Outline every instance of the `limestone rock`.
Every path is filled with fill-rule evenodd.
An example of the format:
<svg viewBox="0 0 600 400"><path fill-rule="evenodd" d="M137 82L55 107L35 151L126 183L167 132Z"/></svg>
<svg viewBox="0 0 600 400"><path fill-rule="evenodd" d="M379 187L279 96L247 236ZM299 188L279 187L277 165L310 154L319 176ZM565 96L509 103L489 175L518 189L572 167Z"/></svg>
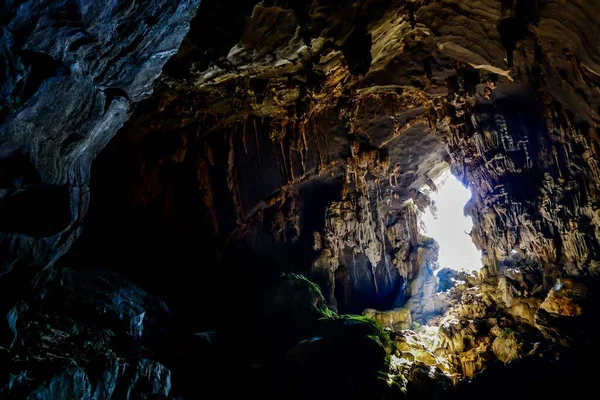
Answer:
<svg viewBox="0 0 600 400"><path fill-rule="evenodd" d="M522 352L523 344L516 332L509 329L506 329L500 333L492 343L492 349L497 358L502 362L506 363L522 356Z"/></svg>
<svg viewBox="0 0 600 400"><path fill-rule="evenodd" d="M84 270L62 269L43 280L44 305L45 311L53 311L82 322L87 321L98 327L121 327L120 331L124 332L133 340L142 340L146 337L160 334L170 319L170 311L165 303L147 294L140 288L115 274L100 270Z"/></svg>
<svg viewBox="0 0 600 400"><path fill-rule="evenodd" d="M362 313L367 317L372 318L384 327L390 328L394 330L403 330L412 328L412 321L410 312L405 307L387 311L379 311L372 309L367 309Z"/></svg>
<svg viewBox="0 0 600 400"><path fill-rule="evenodd" d="M555 286L551 289L543 303L539 307L549 313L567 317L576 317L582 315L582 308L580 303L588 297L586 286L571 279L567 278L563 278L558 280Z"/></svg>
<svg viewBox="0 0 600 400"><path fill-rule="evenodd" d="M434 343L427 343L423 334L418 334L412 331L407 330L400 332L396 332L391 336L398 354L396 356L402 359L407 360L411 363L417 362L422 363L430 367L439 369L450 376L454 374L455 372L449 364L446 359L437 357L434 353Z"/></svg>
<svg viewBox="0 0 600 400"><path fill-rule="evenodd" d="M581 336L586 328L590 324L586 320L591 317L588 315L584 315L584 305L588 296L588 291L585 285L568 278L559 279L537 311L535 315L535 325L543 334L546 338L563 345L572 345L574 340Z"/></svg>
<svg viewBox="0 0 600 400"><path fill-rule="evenodd" d="M436 398L445 396L447 391L451 390L452 384L451 379L447 376L437 367L431 367L425 363L415 362L414 364L407 374L407 392L410 396L414 396L417 398Z"/></svg>
<svg viewBox="0 0 600 400"><path fill-rule="evenodd" d="M44 296L28 303L20 302L10 313L14 337L0 382L0 396L7 398L45 399L72 398L98 400L119 396L125 399L163 398L169 395L171 388L171 372L161 363L153 359L159 353L149 348L157 350L165 336L163 330L168 324L168 308L134 285L103 271L81 271L63 270L47 282Z"/></svg>

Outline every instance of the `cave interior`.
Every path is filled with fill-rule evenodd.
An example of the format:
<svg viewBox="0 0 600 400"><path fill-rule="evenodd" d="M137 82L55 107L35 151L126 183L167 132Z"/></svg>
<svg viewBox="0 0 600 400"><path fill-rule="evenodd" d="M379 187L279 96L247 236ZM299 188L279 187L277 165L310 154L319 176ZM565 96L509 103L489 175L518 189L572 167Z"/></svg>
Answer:
<svg viewBox="0 0 600 400"><path fill-rule="evenodd" d="M0 399L179 400L247 397L280 400L355 400L587 398L597 391L595 363L600 357L600 3L590 0L7 0L0 5L0 315Z"/></svg>

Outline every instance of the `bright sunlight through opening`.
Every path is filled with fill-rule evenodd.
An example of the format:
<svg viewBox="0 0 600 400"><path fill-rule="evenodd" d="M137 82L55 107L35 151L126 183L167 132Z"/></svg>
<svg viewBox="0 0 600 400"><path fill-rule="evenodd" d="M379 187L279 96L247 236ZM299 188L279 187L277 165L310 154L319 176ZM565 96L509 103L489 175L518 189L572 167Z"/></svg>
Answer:
<svg viewBox="0 0 600 400"><path fill-rule="evenodd" d="M429 196L435 204L435 211L428 207L421 220L421 234L431 237L439 243L439 268L450 268L456 270L477 271L481 269L481 253L475 246L469 234L473 226L471 217L465 216L463 210L471 195L469 189L464 187L451 172L447 171L436 181L437 191L430 191Z"/></svg>

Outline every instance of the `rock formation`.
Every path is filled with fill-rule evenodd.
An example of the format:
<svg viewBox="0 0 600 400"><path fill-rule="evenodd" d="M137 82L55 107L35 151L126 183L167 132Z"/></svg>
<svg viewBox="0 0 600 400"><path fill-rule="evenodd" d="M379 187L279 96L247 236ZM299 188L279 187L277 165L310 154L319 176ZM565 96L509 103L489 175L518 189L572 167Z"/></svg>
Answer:
<svg viewBox="0 0 600 400"><path fill-rule="evenodd" d="M58 1L9 1L1 4L0 59L2 81L0 104L0 257L0 308L8 323L0 332L3 339L1 397L46 399L55 398L104 399L116 396L131 398L167 395L170 389L170 373L161 364L137 354L136 345L117 349L110 342L125 340L138 341L151 318L144 293L129 284L120 287L117 278L99 278L98 286L87 282L85 277L62 270L59 288L45 287L41 272L53 274L52 267L80 234L90 199L89 185L91 163L132 113L133 105L152 94L154 80L160 75L164 63L177 51L200 1L104 1L88 2Z"/></svg>
<svg viewBox="0 0 600 400"><path fill-rule="evenodd" d="M0 243L2 248L0 274L5 275L17 268L44 268L50 266L68 250L73 241L80 233L83 218L89 205L89 184L91 163L130 115L132 105L151 95L153 82L160 74L165 63L177 50L186 33L199 1L168 2L164 1L123 2L9 1L2 5L2 28L0 42L3 81L0 108L0 128L2 176Z"/></svg>
<svg viewBox="0 0 600 400"><path fill-rule="evenodd" d="M199 1L110 3L56 2L40 8L30 1L4 4L0 45L5 81L0 102L0 172L5 186L0 195L1 288L21 288L0 296L8 314L6 357L12 376L1 393L47 399L60 393L89 398L109 398L108 392L168 397L172 374L174 394L185 398L194 392L194 374L215 378L232 366L218 359L237 357L253 391L277 398L392 398L477 397L496 379L513 379L520 395L569 393L567 389L543 387L543 376L573 378L582 392L590 383L583 368L566 368L595 353L597 277L600 260L600 168L598 164L600 115L600 8L595 0L465 0L228 1L204 0L191 23ZM473 220L472 242L482 251L483 270L473 274L438 268L438 244L419 230L420 214L434 205L428 195L448 168L472 191L465 211ZM75 308L53 309L62 298L106 310L92 326ZM28 375L19 361L50 363L57 373ZM84 347L65 357L64 345L82 334ZM177 361L197 355L208 363L190 370ZM109 293L120 286L132 301L120 306ZM106 379L91 375L90 364L104 359ZM162 336L190 347L190 352L160 343ZM254 346L231 350L244 333ZM31 352L36 345L70 364ZM541 372L527 380L521 375L531 367ZM371 356L359 360L352 346ZM345 369L354 362L365 362L358 370ZM503 389L488 396L514 396ZM165 300L169 310L146 292ZM321 375L336 370L330 381ZM370 318L343 316L363 313Z"/></svg>

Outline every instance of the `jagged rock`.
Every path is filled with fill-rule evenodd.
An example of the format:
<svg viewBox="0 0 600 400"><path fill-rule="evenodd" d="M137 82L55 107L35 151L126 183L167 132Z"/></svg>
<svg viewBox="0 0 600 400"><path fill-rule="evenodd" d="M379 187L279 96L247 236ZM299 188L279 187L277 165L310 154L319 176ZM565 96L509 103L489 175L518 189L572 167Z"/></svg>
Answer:
<svg viewBox="0 0 600 400"><path fill-rule="evenodd" d="M171 373L163 364L150 358L156 355L149 348L140 346L157 346L162 338L161 331L167 324L169 311L164 304L148 295L138 287L104 271L76 271L65 269L53 274L44 283L43 295L29 303L21 302L10 312L15 336L6 360L6 368L0 381L0 396L9 399L41 399L70 398L98 400L116 397L127 399L152 399L167 398L171 389Z"/></svg>
<svg viewBox="0 0 600 400"><path fill-rule="evenodd" d="M408 369L414 362L422 363L432 368L439 369L449 376L455 376L456 370L449 364L445 358L438 358L434 353L436 342L427 343L427 335L422 333L419 334L408 330L400 332L395 332L392 337L397 353L396 357L408 361L404 363ZM402 371L397 372L406 374L406 368Z"/></svg>
<svg viewBox="0 0 600 400"><path fill-rule="evenodd" d="M435 351L436 355L447 357L457 370L464 376L471 377L485 368L488 362L494 358L491 347L494 340L490 330L499 323L495 318L469 320L453 319L449 317L442 321L438 334L439 342L436 347Z"/></svg>
<svg viewBox="0 0 600 400"><path fill-rule="evenodd" d="M456 357L460 366L460 370L463 376L470 378L474 376L478 372L482 371L487 367L489 362L493 359L493 354L490 350L490 342L485 343L485 342L476 347L472 348L467 351L460 354Z"/></svg>
<svg viewBox="0 0 600 400"><path fill-rule="evenodd" d="M52 377L28 395L26 399L37 400L49 400L59 398L69 398L87 400L101 400L110 398L114 396L122 396L127 399L167 399L171 388L170 373L165 367L156 362L141 358L135 365L131 366L116 362L103 372L102 380L94 382L90 377L94 374L86 374L83 369L76 367L68 367L62 372Z"/></svg>
<svg viewBox="0 0 600 400"><path fill-rule="evenodd" d="M407 374L407 385L406 390L409 398L442 398L446 396L448 391L452 388L452 382L450 378L442 372L439 368L431 366L427 364L416 361Z"/></svg>
<svg viewBox="0 0 600 400"><path fill-rule="evenodd" d="M445 268L439 271L438 271L436 275L439 280L438 291L444 292L449 290L455 288L462 291L462 290L466 289L467 273L463 271L461 272L449 268Z"/></svg>
<svg viewBox="0 0 600 400"><path fill-rule="evenodd" d="M365 316L373 319L383 326L390 328L394 330L403 330L412 328L412 321L410 312L406 309L402 308L386 311L379 311L372 309L368 309L363 312Z"/></svg>
<svg viewBox="0 0 600 400"><path fill-rule="evenodd" d="M0 274L7 274L19 263L44 267L52 264L67 251L81 230L81 222L89 206L89 184L91 163L129 116L131 106L151 94L153 81L158 77L164 64L177 50L186 33L200 0L193 0L175 3L161 0L148 0L123 4L110 1L81 2L40 0L3 2L0 40L2 91L0 103L0 163L1 173L0 212L0 240L3 250L0 256Z"/></svg>
<svg viewBox="0 0 600 400"><path fill-rule="evenodd" d="M584 311L582 306L586 301L588 297L588 291L585 285L568 278L559 279L537 311L535 315L535 326L543 333L546 338L563 345L571 345L576 338L582 334L586 324L585 319L590 317L582 315Z"/></svg>
<svg viewBox="0 0 600 400"><path fill-rule="evenodd" d="M51 275L42 289L45 311L52 311L80 322L88 322L100 327L105 327L125 333L133 340L140 340L154 336L159 335L168 323L170 316L170 311L163 302L145 293L142 289L112 273L101 270L74 270L65 268L57 271L55 276Z"/></svg>
<svg viewBox="0 0 600 400"><path fill-rule="evenodd" d="M578 283L571 279L563 278L558 280L555 286L551 289L546 298L539 308L545 311L559 316L572 317L576 317L582 315L582 309L580 303L588 297L587 289L585 285Z"/></svg>
<svg viewBox="0 0 600 400"><path fill-rule="evenodd" d="M506 363L522 356L523 343L516 332L509 329L506 329L500 333L492 343L492 349L497 358L501 361Z"/></svg>

